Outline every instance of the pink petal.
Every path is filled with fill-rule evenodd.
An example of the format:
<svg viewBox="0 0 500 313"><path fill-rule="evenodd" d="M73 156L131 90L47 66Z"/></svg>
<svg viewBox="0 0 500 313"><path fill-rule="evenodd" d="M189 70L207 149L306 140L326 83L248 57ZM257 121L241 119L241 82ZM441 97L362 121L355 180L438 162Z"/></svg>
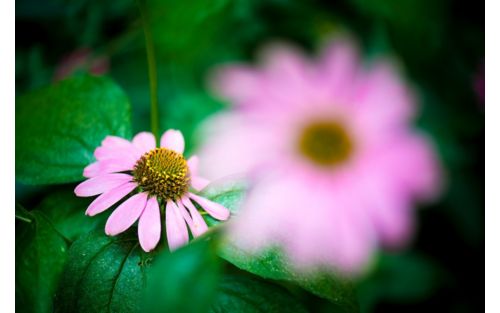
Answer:
<svg viewBox="0 0 500 313"><path fill-rule="evenodd" d="M231 101L231 105L240 105L260 91L262 83L261 82L260 77L252 68L237 64L228 64L220 67L214 72L211 75L211 89Z"/></svg>
<svg viewBox="0 0 500 313"><path fill-rule="evenodd" d="M261 123L255 123L241 114L233 113L223 113L212 118L203 129L203 132L210 140L200 148L200 158L204 161L199 164L201 174L209 179L218 179L225 176L242 173L246 174L257 169L267 162L272 161L277 156L281 161L283 154L281 150L284 145L284 140L275 133L271 137L267 123L264 127ZM225 148L229 146L233 148L229 150ZM266 154L261 152L266 150Z"/></svg>
<svg viewBox="0 0 500 313"><path fill-rule="evenodd" d="M84 168L83 176L89 178L97 176L106 174L132 170L136 162L132 159L128 158L119 158L115 159L107 159L102 161L98 161L91 164Z"/></svg>
<svg viewBox="0 0 500 313"><path fill-rule="evenodd" d="M153 197L148 200L145 208L139 220L138 231L139 241L141 246L146 253L154 249L158 243L160 239L161 233L161 220L159 206L156 197Z"/></svg>
<svg viewBox="0 0 500 313"><path fill-rule="evenodd" d="M131 197L115 209L111 215L108 219L105 228L105 233L108 235L113 236L118 234L128 229L140 216L144 210L147 200L147 194L143 192Z"/></svg>
<svg viewBox="0 0 500 313"><path fill-rule="evenodd" d="M359 66L360 63L356 45L348 39L343 39L336 42L325 50L323 54L320 66L321 74L321 81L328 85L332 95L338 101L348 101L351 97L353 93L353 86L354 86L360 71Z"/></svg>
<svg viewBox="0 0 500 313"><path fill-rule="evenodd" d="M178 211L183 218L185 222L186 222L190 229L193 229L194 227L193 221L191 217L184 206L181 201L180 202L179 200L174 203L177 205L178 209Z"/></svg>
<svg viewBox="0 0 500 313"><path fill-rule="evenodd" d="M181 154L184 152L185 142L184 143L184 138L181 132L177 130L170 129L163 134L161 138L161 147L167 148L175 151Z"/></svg>
<svg viewBox="0 0 500 313"><path fill-rule="evenodd" d="M410 119L414 116L416 109L415 97L402 80L395 65L387 62L380 62L375 65L362 79L356 92L356 99L352 102L357 104L362 124L369 126L374 131L380 132L381 129L389 129L390 132L394 126L406 125Z"/></svg>
<svg viewBox="0 0 500 313"><path fill-rule="evenodd" d="M189 193L189 197L194 200L209 214L213 217L219 220L226 220L228 219L230 215L230 211L226 208L223 206L219 204L202 197L196 195L192 193Z"/></svg>
<svg viewBox="0 0 500 313"><path fill-rule="evenodd" d="M172 251L186 244L189 240L189 236L187 228L184 219L179 211L178 207L172 201L168 201L166 207L165 213L166 225L166 231L169 248Z"/></svg>
<svg viewBox="0 0 500 313"><path fill-rule="evenodd" d="M110 159L115 159L124 158L133 162L136 162L140 158L141 154L136 147L129 143L130 144L126 146L112 147L100 146L94 151L94 155L96 159L100 161Z"/></svg>
<svg viewBox="0 0 500 313"><path fill-rule="evenodd" d="M376 244L376 238L369 232L364 232L363 223L360 219L356 219L355 215L345 211L335 217L338 218L336 233L338 244L335 249L338 254L335 261L344 271L353 272L362 268L367 264ZM351 207L352 210L357 208Z"/></svg>
<svg viewBox="0 0 500 313"><path fill-rule="evenodd" d="M191 185L195 190L199 191L205 188L210 182L208 179L198 176L193 176L195 177L191 177Z"/></svg>
<svg viewBox="0 0 500 313"><path fill-rule="evenodd" d="M76 187L74 191L77 196L82 197L88 197L103 193L115 188L127 182L132 181L133 177L129 175L121 173L115 174L108 174L95 177L87 180L81 183Z"/></svg>
<svg viewBox="0 0 500 313"><path fill-rule="evenodd" d="M205 178L198 176L198 173L199 159L197 156L193 156L188 159L187 163L189 168L189 170L191 177L191 185L195 190L199 191L206 187L209 183L209 180Z"/></svg>
<svg viewBox="0 0 500 313"><path fill-rule="evenodd" d="M148 132L143 132L139 133L134 137L132 142L135 147L142 153L140 154L144 154L156 148L156 140L153 134Z"/></svg>
<svg viewBox="0 0 500 313"><path fill-rule="evenodd" d="M276 88L282 91L286 91L289 93L294 93L302 91L311 81L312 65L304 56L302 51L296 47L283 43L274 43L265 47L262 52L262 61L265 75L273 85L271 91ZM281 97L282 95L276 94L276 96Z"/></svg>
<svg viewBox="0 0 500 313"><path fill-rule="evenodd" d="M202 217L201 215L191 202L188 197L183 197L182 200L184 207L188 209L192 219L192 223L191 230L193 234L194 238L195 237L199 236L207 231L208 227L205 221Z"/></svg>
<svg viewBox="0 0 500 313"><path fill-rule="evenodd" d="M107 147L114 148L118 147L122 147L130 145L130 141L127 140L123 138L115 136L106 136L104 140L102 141L101 145Z"/></svg>
<svg viewBox="0 0 500 313"><path fill-rule="evenodd" d="M195 176L198 174L199 164L199 159L196 155L192 155L187 161L188 166L191 176Z"/></svg>
<svg viewBox="0 0 500 313"><path fill-rule="evenodd" d="M126 183L107 192L102 194L93 201L89 206L86 211L86 215L93 216L102 212L106 210L128 194L137 187L137 183L129 182L131 183Z"/></svg>
<svg viewBox="0 0 500 313"><path fill-rule="evenodd" d="M83 171L83 176L87 178L91 178L97 176L99 176L98 175L100 168L100 162L98 161L93 163L92 163L85 167Z"/></svg>

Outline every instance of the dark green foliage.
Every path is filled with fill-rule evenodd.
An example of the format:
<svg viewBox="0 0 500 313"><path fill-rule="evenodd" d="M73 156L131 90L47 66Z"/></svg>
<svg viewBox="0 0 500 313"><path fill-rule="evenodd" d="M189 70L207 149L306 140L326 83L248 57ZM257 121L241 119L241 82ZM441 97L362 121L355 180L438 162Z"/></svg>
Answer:
<svg viewBox="0 0 500 313"><path fill-rule="evenodd" d="M68 258L55 299L55 312L89 313L94 312L141 312L142 305L141 296L146 280L146 271L149 263L148 258L142 251L137 240L136 232L132 230L125 234L115 237L107 237L101 229L90 233L76 241L70 248Z"/></svg>
<svg viewBox="0 0 500 313"><path fill-rule="evenodd" d="M16 282L16 309L20 312L47 313L53 311L53 297L57 287L67 256L68 243L64 239L57 231L43 212L37 211L33 211L29 212L17 205L16 210L16 268L15 272Z"/></svg>
<svg viewBox="0 0 500 313"><path fill-rule="evenodd" d="M85 211L90 203L90 199L86 198L79 198L75 196L72 188L63 188L65 189L58 190L46 196L36 209L44 213L54 226L57 231L70 241L73 241L77 239L82 235L87 233L97 228L102 229L104 228L104 218L108 215L105 213L92 217L85 215Z"/></svg>
<svg viewBox="0 0 500 313"><path fill-rule="evenodd" d="M239 273L229 273L220 278L217 293L212 304L209 312L214 313L232 312L249 313L259 312L280 313L303 313L307 311L301 303L291 294L281 287L270 283L256 277Z"/></svg>
<svg viewBox="0 0 500 313"><path fill-rule="evenodd" d="M165 249L154 261L148 276L148 285L146 291L146 312L152 313L171 312L180 312L191 313L206 312L215 293L215 289L220 272L220 260L216 256L216 242L213 241L206 237L201 237L187 246L181 248L171 253L171 252Z"/></svg>
<svg viewBox="0 0 500 313"><path fill-rule="evenodd" d="M81 76L66 80L54 85L28 93L16 99L16 179L26 184L42 184L65 183L82 180L83 168L94 160L93 151L107 135L115 135L123 137L130 137L131 133L130 120L130 106L126 96L118 86L107 78L99 78L87 76Z"/></svg>
<svg viewBox="0 0 500 313"><path fill-rule="evenodd" d="M373 272L361 281L358 285L357 291L360 301L362 312L371 312L376 303L380 301L387 301L403 303L419 301L427 297L444 283L445 279L444 272L437 264L425 256L414 253L387 254L380 255L376 267Z"/></svg>

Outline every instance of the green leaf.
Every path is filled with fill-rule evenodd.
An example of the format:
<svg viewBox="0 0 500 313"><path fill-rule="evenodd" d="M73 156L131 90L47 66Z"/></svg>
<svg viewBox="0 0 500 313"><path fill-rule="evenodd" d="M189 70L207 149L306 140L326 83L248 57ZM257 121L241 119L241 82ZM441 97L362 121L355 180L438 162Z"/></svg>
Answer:
<svg viewBox="0 0 500 313"><path fill-rule="evenodd" d="M108 214L102 214L92 217L85 215L85 212L92 199L76 197L72 188L65 188L54 192L45 197L36 209L46 214L46 215L51 221L56 229L66 238L72 241L76 240L80 236L89 232L104 224L104 221Z"/></svg>
<svg viewBox="0 0 500 313"><path fill-rule="evenodd" d="M205 237L200 238L185 246L171 253L165 249L163 253L154 260L152 268L148 275L148 282L146 298L148 303L147 312L153 313L168 312L179 312L188 313L207 312L216 290L217 282L219 275L220 264L216 254L215 239Z"/></svg>
<svg viewBox="0 0 500 313"><path fill-rule="evenodd" d="M74 242L69 251L68 260L64 270L55 301L55 312L69 312L76 313L83 312L87 313L94 312L118 312L122 313L135 312L141 312L141 295L145 282L145 272L148 263L146 255L142 251L137 240L137 234L132 230L122 235L114 237L108 237L101 230L90 233Z"/></svg>
<svg viewBox="0 0 500 313"><path fill-rule="evenodd" d="M264 278L293 283L318 296L329 300L344 312L358 312L358 306L354 290L352 283L339 276L332 272L319 270L311 273L304 273L296 270L279 249L275 248L271 248L258 254L252 254L240 248L233 242L228 240L224 245L222 250L219 255L239 268Z"/></svg>
<svg viewBox="0 0 500 313"><path fill-rule="evenodd" d="M115 135L123 137L130 137L131 126L130 119L130 106L127 98L123 91L112 81L104 77L78 76L16 98L16 179L26 184L45 184L74 182L82 179L83 168L94 160L93 151L107 135Z"/></svg>
<svg viewBox="0 0 500 313"><path fill-rule="evenodd" d="M53 298L67 255L67 243L53 227L45 215L37 210L29 212L18 205L16 209L16 263L15 276L16 284L15 288L16 294L16 310L23 312L35 312L39 313L52 312L52 304Z"/></svg>
<svg viewBox="0 0 500 313"><path fill-rule="evenodd" d="M298 301L287 291L283 288L265 281L254 276L231 273L223 276L220 281L218 291L214 301L210 309L211 313L236 312L244 313L265 312L274 312L293 313L308 312L299 301Z"/></svg>
<svg viewBox="0 0 500 313"><path fill-rule="evenodd" d="M222 243L219 255L226 260L239 268L264 278L293 283L318 296L329 300L340 309L347 312L354 312L358 311L358 306L355 293L354 288L352 283L330 271L323 270L319 270L313 273L305 273L297 271L278 248L272 247L258 254L252 253L241 248L232 240L228 239ZM209 199L225 206L231 211L233 219L236 216L246 193L246 184L240 180L233 181L223 181L210 185L203 191L203 195ZM219 222L207 216L205 218L208 224L212 226L217 225Z"/></svg>
<svg viewBox="0 0 500 313"><path fill-rule="evenodd" d="M202 192L203 196L213 201L221 204L230 210L232 219L236 216L244 200L247 188L247 183L241 179L236 179L226 180L225 179L214 182L205 188ZM221 223L220 221L213 218L209 215L204 215L205 220L209 226L215 226Z"/></svg>

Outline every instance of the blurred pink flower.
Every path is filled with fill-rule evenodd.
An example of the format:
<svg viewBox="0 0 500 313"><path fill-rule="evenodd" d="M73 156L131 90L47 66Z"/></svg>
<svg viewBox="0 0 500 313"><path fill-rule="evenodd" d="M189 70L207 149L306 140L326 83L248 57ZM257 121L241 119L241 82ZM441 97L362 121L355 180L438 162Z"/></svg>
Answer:
<svg viewBox="0 0 500 313"><path fill-rule="evenodd" d="M108 72L109 68L109 59L105 56L93 56L93 52L88 48L79 48L64 57L57 66L55 70L54 79L56 81L61 80L70 76L76 72L80 70L84 70L94 75L102 75Z"/></svg>
<svg viewBox="0 0 500 313"><path fill-rule="evenodd" d="M479 103L484 106L485 96L485 67L484 63L485 62L481 63L477 72L475 73L474 78L473 86Z"/></svg>
<svg viewBox="0 0 500 313"><path fill-rule="evenodd" d="M397 247L407 242L414 228L414 214L412 204L414 200L427 200L437 195L440 179L438 163L431 143L424 135L411 128L410 123L415 114L414 97L396 71L395 66L387 61L379 60L367 68L361 65L356 47L348 40L341 40L327 47L317 63L313 63L294 48L283 45L274 45L264 52L261 67L257 68L234 64L219 68L212 80L214 89L235 107L232 111L215 116L205 127L208 138L200 153L207 165L200 171L211 178L238 173L248 174L253 184L239 215L232 220L230 237L247 249L259 249L275 244L281 244L297 266L328 265L347 272L360 272L369 262L378 245Z"/></svg>
<svg viewBox="0 0 500 313"><path fill-rule="evenodd" d="M197 203L209 214L216 219L225 220L229 217L229 210L218 204L188 191L190 187L201 191L209 182L198 174L198 158L194 155L188 160L184 160L184 139L181 133L175 130L168 130L161 138L161 147L157 149L155 137L151 133L143 132L136 135L131 142L119 137L107 136L93 154L97 160L84 169L83 175L89 179L79 184L75 189L75 195L82 197L99 196L87 207L86 214L90 216L103 212L130 194L132 195L121 203L108 218L105 228L106 235L114 236L125 231L138 220L138 235L140 244L144 251L148 252L156 247L160 239L161 231L160 210L165 212L166 231L169 248L172 250L187 243L189 239L187 224L195 237L204 233L207 229L207 225L193 203Z"/></svg>

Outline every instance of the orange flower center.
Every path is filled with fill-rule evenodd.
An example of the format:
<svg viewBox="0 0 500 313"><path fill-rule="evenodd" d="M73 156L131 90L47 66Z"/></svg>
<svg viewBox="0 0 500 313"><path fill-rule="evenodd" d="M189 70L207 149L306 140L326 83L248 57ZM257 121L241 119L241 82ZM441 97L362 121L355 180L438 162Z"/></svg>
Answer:
<svg viewBox="0 0 500 313"><path fill-rule="evenodd" d="M298 141L298 148L301 154L317 165L324 166L332 166L337 165L347 160L353 152L353 145L351 138L342 124L337 121L323 120L319 121L316 121L308 125L304 128Z"/></svg>
<svg viewBox="0 0 500 313"><path fill-rule="evenodd" d="M134 181L145 191L154 196L159 197L165 200L177 200L188 191L190 183L190 176L187 163L182 154L176 152L165 148L156 148L143 155L137 162L133 170Z"/></svg>

